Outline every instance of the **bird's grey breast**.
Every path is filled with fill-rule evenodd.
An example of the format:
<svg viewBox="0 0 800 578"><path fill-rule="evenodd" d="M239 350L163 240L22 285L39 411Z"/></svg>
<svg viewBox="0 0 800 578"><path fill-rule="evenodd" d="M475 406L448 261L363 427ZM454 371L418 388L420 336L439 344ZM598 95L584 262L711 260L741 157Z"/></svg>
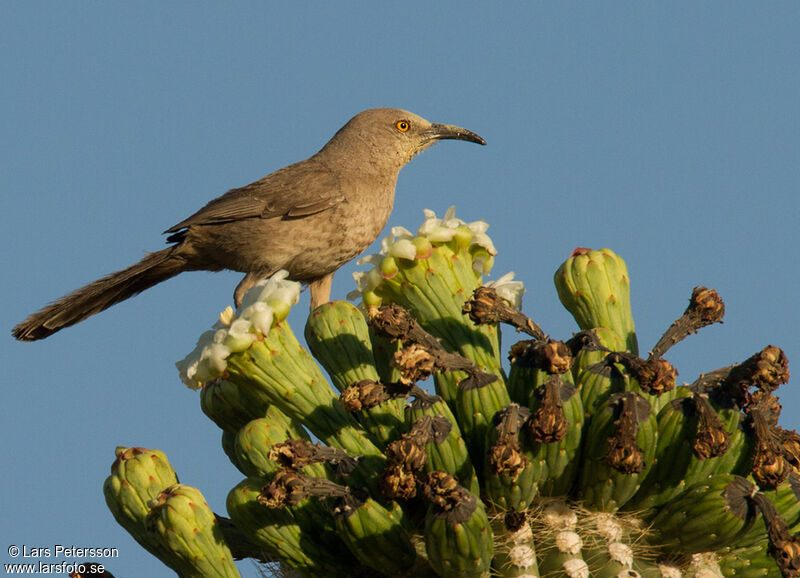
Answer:
<svg viewBox="0 0 800 578"><path fill-rule="evenodd" d="M394 199L396 176L379 179L372 177L368 179L354 175L341 179L340 185L344 200L331 209L329 217L337 230L336 234L341 240L338 251L340 255L339 259L350 260L364 251L376 240L384 228L392 211Z"/></svg>

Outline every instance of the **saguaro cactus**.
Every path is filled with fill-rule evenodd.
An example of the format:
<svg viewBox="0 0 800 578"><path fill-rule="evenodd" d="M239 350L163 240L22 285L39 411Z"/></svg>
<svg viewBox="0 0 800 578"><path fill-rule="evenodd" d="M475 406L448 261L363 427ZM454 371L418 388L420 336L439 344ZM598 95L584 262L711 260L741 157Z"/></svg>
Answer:
<svg viewBox="0 0 800 578"><path fill-rule="evenodd" d="M198 491L179 484L163 453L137 448L119 449L104 491L113 515L141 544L181 576L236 575L230 558L255 557L288 576L512 576L617 577L800 576L800 436L777 425L781 408L774 391L789 379L786 357L771 345L739 364L705 372L690 384L676 385L677 371L664 357L675 343L722 318L725 306L714 290L696 287L686 308L644 358L640 356L629 299L631 281L624 260L610 250L577 249L554 275L560 299L582 331L556 340L521 312L522 285L509 274L486 284L496 252L485 223L459 221L451 208L442 220L430 211L416 233L398 227L383 241L381 254L361 259L368 269L356 275L360 308L338 301L314 310L304 330L311 354L299 343L286 318L301 288L280 274L250 290L237 312L228 309L178 366L184 383L201 390L201 408L221 429L225 452L246 477L227 496L228 519L211 515ZM499 324L508 324L527 336L511 346L505 371L499 336Z"/></svg>

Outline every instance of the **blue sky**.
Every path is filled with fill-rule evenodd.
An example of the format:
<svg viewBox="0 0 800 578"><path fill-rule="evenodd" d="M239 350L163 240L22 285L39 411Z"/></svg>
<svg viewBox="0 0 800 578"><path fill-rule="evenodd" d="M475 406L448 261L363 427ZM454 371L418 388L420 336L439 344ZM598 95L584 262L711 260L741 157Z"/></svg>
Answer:
<svg viewBox="0 0 800 578"><path fill-rule="evenodd" d="M391 224L416 229L426 207L442 213L453 203L464 220L485 219L499 253L492 278L512 269L528 288L523 308L553 336L568 337L576 326L558 303L551 275L575 246L609 247L626 259L631 276L634 311L641 348L647 350L685 306L694 285L714 286L727 302L727 320L676 346L668 355L686 382L702 372L741 360L770 343L783 347L791 361L800 359L797 298L800 201L800 4L725 2L504 3L422 2L374 3L52 2L7 2L0 25L0 172L3 268L2 301L4 387L0 413L3 473L0 479L0 562L8 562L7 545L115 546L121 555L107 564L119 577L169 574L115 524L100 492L118 444L164 449L183 482L200 487L214 510L223 512L226 493L241 477L219 449L219 430L200 412L198 396L180 383L173 363L193 348L196 338L228 303L240 274L187 273L41 343L19 344L8 333L15 323L50 300L163 246L162 232L220 193L315 153L353 113L379 105L405 108L434 121L458 124L482 134L488 147L448 141L418 157L401 173ZM797 428L800 396L789 383L781 392L784 425ZM353 286L351 263L335 279L334 296L342 299ZM307 293L292 317L295 330L302 334ZM243 575L255 576L253 566L242 564Z"/></svg>

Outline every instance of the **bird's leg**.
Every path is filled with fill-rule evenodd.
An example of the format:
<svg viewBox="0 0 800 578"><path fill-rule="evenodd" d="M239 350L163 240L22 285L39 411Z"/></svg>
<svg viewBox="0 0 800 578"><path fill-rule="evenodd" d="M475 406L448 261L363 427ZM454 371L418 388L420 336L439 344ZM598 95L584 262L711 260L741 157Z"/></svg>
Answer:
<svg viewBox="0 0 800 578"><path fill-rule="evenodd" d="M257 272L248 272L242 280L237 286L234 292L233 299L234 297L234 303L237 308L241 305L244 294L259 281L265 277L265 276Z"/></svg>
<svg viewBox="0 0 800 578"><path fill-rule="evenodd" d="M329 302L330 300L331 286L334 273L330 273L309 283L310 293L310 308L312 312L318 307Z"/></svg>

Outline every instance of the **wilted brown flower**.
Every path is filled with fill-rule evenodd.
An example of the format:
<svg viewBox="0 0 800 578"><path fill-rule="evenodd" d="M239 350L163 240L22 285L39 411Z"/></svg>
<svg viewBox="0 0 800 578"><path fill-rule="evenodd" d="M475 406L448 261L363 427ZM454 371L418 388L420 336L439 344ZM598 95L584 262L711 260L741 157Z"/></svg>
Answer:
<svg viewBox="0 0 800 578"><path fill-rule="evenodd" d="M562 441L565 437L570 425L563 413L562 388L569 385L563 383L558 376L550 376L542 387L542 399L541 404L531 416L527 425L529 431L534 441L541 443L552 443Z"/></svg>
<svg viewBox="0 0 800 578"><path fill-rule="evenodd" d="M692 293L689 305L681 317L675 320L653 348L650 354L650 359L656 359L661 357L674 345L684 339L689 335L695 333L701 328L717 322L721 322L725 311L724 303L715 290L702 287L695 287Z"/></svg>
<svg viewBox="0 0 800 578"><path fill-rule="evenodd" d="M389 465L384 470L379 481L379 487L382 494L389 499L398 499L407 500L415 497L417 493L418 480L414 472L408 471L400 465Z"/></svg>
<svg viewBox="0 0 800 578"><path fill-rule="evenodd" d="M721 322L725 312L725 306L723 301L716 290L699 286L694 288L686 313L702 321L704 325Z"/></svg>
<svg viewBox="0 0 800 578"><path fill-rule="evenodd" d="M695 392L692 397L698 416L697 430L693 444L693 450L696 456L701 460L722 455L728 450L730 442L730 433L725 429L721 420L704 395Z"/></svg>
<svg viewBox="0 0 800 578"><path fill-rule="evenodd" d="M616 421L617 429L614 435L608 439L609 447L606 458L608 464L619 471L628 474L640 473L645 468L644 453L636 440L639 424L639 418L636 406L638 396L632 393L622 394L619 404L621 404L619 416Z"/></svg>
<svg viewBox="0 0 800 578"><path fill-rule="evenodd" d="M784 481L791 471L791 467L789 463L784 457L783 449L780 443L778 431L770 425L769 419L761 408L748 408L748 413L756 440L753 455L752 473L757 485L768 488L774 488Z"/></svg>
<svg viewBox="0 0 800 578"><path fill-rule="evenodd" d="M421 346L416 344L412 344L395 353L393 358L393 362L400 372L401 376L401 381L408 384L427 379L435 371L435 358L426 349Z"/></svg>
<svg viewBox="0 0 800 578"><path fill-rule="evenodd" d="M499 441L489 449L488 461L491 468L494 473L510 479L515 480L526 466L530 463L527 457L520 451L518 442L515 440Z"/></svg>

